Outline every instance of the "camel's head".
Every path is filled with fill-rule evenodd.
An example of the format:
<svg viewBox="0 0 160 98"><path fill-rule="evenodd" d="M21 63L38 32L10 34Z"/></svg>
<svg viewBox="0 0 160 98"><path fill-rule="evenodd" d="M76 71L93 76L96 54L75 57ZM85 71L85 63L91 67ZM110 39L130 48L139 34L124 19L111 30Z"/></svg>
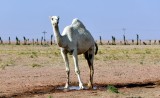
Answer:
<svg viewBox="0 0 160 98"><path fill-rule="evenodd" d="M51 21L52 25L58 25L59 21L59 16L50 16Z"/></svg>

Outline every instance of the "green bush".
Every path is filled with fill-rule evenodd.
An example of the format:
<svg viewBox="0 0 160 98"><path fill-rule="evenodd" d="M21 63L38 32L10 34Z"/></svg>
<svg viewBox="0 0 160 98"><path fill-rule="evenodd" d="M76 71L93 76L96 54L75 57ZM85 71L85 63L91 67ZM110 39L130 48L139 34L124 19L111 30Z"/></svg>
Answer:
<svg viewBox="0 0 160 98"><path fill-rule="evenodd" d="M107 88L107 90L113 93L119 93L118 88L116 88L116 87L112 85L108 85Z"/></svg>

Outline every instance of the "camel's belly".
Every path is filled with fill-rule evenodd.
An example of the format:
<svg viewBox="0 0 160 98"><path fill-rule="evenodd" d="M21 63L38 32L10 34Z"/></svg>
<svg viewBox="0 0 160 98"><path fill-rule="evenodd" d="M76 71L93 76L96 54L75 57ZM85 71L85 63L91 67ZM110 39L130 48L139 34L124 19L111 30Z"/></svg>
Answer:
<svg viewBox="0 0 160 98"><path fill-rule="evenodd" d="M93 45L86 45L84 42L84 44L77 48L77 52L78 54L82 54L89 50L92 46L95 46Z"/></svg>

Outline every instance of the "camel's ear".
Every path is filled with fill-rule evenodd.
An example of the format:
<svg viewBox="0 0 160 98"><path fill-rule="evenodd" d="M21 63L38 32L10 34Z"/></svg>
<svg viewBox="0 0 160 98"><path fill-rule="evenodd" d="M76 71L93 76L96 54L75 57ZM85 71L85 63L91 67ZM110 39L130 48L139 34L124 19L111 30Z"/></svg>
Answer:
<svg viewBox="0 0 160 98"><path fill-rule="evenodd" d="M58 21L59 22L60 17L58 16L57 15Z"/></svg>

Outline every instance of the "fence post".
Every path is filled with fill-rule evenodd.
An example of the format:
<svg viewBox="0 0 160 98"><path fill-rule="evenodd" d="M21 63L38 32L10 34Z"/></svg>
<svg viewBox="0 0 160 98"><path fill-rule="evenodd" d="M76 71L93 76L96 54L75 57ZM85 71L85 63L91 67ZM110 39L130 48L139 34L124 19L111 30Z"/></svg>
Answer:
<svg viewBox="0 0 160 98"><path fill-rule="evenodd" d="M137 33L137 45L139 45L139 35Z"/></svg>
<svg viewBox="0 0 160 98"><path fill-rule="evenodd" d="M116 45L115 39L116 40L114 36L112 36L112 45Z"/></svg>
<svg viewBox="0 0 160 98"><path fill-rule="evenodd" d="M51 35L51 46L53 44L52 39L53 39L53 35Z"/></svg>
<svg viewBox="0 0 160 98"><path fill-rule="evenodd" d="M156 45L156 40L154 40L154 45Z"/></svg>
<svg viewBox="0 0 160 98"><path fill-rule="evenodd" d="M37 45L39 45L38 38L37 39Z"/></svg>
<svg viewBox="0 0 160 98"><path fill-rule="evenodd" d="M11 44L11 40L9 36L9 44L8 42L9 46Z"/></svg>
<svg viewBox="0 0 160 98"><path fill-rule="evenodd" d="M132 38L132 45L134 45L134 40Z"/></svg>
<svg viewBox="0 0 160 98"><path fill-rule="evenodd" d="M0 43L3 44L3 41L1 37L0 38Z"/></svg>
<svg viewBox="0 0 160 98"><path fill-rule="evenodd" d="M151 45L151 40L149 40L149 45Z"/></svg>
<svg viewBox="0 0 160 98"><path fill-rule="evenodd" d="M32 43L34 46L35 41L34 43L34 39L32 39Z"/></svg>
<svg viewBox="0 0 160 98"><path fill-rule="evenodd" d="M124 45L126 45L126 40L125 35L123 35Z"/></svg>
<svg viewBox="0 0 160 98"><path fill-rule="evenodd" d="M102 45L102 39L100 35L100 45Z"/></svg>
<svg viewBox="0 0 160 98"><path fill-rule="evenodd" d="M19 41L18 37L16 35L16 45L18 45Z"/></svg>
<svg viewBox="0 0 160 98"><path fill-rule="evenodd" d="M41 45L43 45L43 37L41 37Z"/></svg>

